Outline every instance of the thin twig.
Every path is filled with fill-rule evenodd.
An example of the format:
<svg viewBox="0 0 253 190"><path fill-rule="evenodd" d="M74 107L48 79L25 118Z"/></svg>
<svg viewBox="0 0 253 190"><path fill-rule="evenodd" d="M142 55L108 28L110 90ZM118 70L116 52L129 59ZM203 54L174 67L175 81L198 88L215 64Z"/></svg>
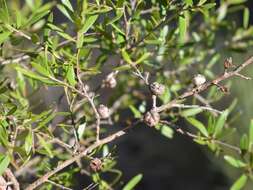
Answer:
<svg viewBox="0 0 253 190"><path fill-rule="evenodd" d="M223 112L216 109L206 106L192 105L178 104L173 104L172 103L171 108L173 107L182 108L199 108L203 110L206 110L220 114Z"/></svg>
<svg viewBox="0 0 253 190"><path fill-rule="evenodd" d="M66 187L53 181L49 180L45 181L49 183L50 183L55 186L61 188L63 190L73 190L73 189Z"/></svg>
<svg viewBox="0 0 253 190"><path fill-rule="evenodd" d="M171 108L171 106L179 101L191 96L198 94L206 90L210 87L214 85L219 85L219 83L234 76L237 76L239 73L241 71L246 67L252 64L253 64L253 56L252 56L243 63L231 71L227 72L225 72L219 76L215 79L209 82L207 82L188 91L187 91L181 95L170 102L159 107L157 109L158 112L161 112L167 109Z"/></svg>

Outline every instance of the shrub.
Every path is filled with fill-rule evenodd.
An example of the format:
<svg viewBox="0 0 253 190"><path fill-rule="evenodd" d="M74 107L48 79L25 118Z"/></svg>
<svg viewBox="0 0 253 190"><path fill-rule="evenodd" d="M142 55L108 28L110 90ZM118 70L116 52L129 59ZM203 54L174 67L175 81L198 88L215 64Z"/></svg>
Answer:
<svg viewBox="0 0 253 190"><path fill-rule="evenodd" d="M114 187L126 190L133 189L142 178L142 173L136 176L123 187L119 182L122 172L116 169L116 154L110 143L122 136L127 136L129 129L134 129L143 125L157 130L168 138L172 138L174 132L187 136L200 145L204 145L231 165L241 171L241 175L231 188L233 190L241 189L252 176L253 158L252 148L253 140L253 122L249 127L249 133L240 136L240 143L233 142L228 139L227 134L236 135L230 121L234 119L233 111L235 102L220 111L211 105L225 98L231 88L223 83L233 77L237 80L251 79L241 72L253 63L253 57L246 58L239 63L234 63L231 57L223 60L224 56L233 52L242 53L248 51L252 45L253 27L249 25L249 11L244 0L223 1L217 5L214 1L201 0L167 1L154 0L148 1L139 0L121 1L93 1L79 0L72 2L67 0L44 2L40 0L26 0L25 2L0 0L0 7L1 80L0 87L1 115L0 140L2 151L0 158L0 166L1 184L7 185L9 180L13 189L52 189L56 188L67 189L75 187L75 174L80 173L88 175L93 183L88 188L110 189ZM60 23L55 20L57 10L66 21ZM179 126L179 121L189 122L190 128ZM243 13L243 21L236 20L238 13ZM114 174L109 180L102 177L108 173Z"/></svg>

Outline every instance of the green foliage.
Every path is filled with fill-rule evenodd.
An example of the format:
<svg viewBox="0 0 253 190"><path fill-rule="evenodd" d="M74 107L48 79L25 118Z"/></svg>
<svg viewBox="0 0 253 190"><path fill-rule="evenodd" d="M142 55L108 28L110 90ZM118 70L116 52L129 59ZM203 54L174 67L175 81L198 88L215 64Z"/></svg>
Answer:
<svg viewBox="0 0 253 190"><path fill-rule="evenodd" d="M253 120L251 121L248 132L244 134L239 130L235 135L234 122L236 118L236 99L227 107L221 103L222 112L212 107L225 99L225 85L212 83L203 93L197 94L202 88L194 88L192 82L194 74L202 73L210 82L220 75L215 72L220 69L224 73L235 69L230 67L224 72L222 65L223 55L238 55L251 49L253 44L253 27L250 23L251 14L245 0L236 0L222 1L218 4L213 1L202 0L164 1L157 0L147 1L97 1L77 0L75 5L71 0L51 1L45 3L41 0L12 1L0 0L0 73L0 144L5 154L0 154L0 177L8 167L13 171L25 167L35 160L39 164L32 164L31 171L36 171L31 178L27 172L19 179L22 190L32 179L46 175L48 180L38 185L43 189L54 189L56 184L72 188L76 187L77 183L74 176L81 172L90 177L94 186L101 190L117 188L127 190L137 188L144 174L138 174L126 184L122 182L122 172L117 169L117 156L113 146L105 145L121 135L111 136L108 125L126 127L120 134L127 134L127 130L135 125L144 125L146 111L159 111L159 118L153 130L170 139L177 132L190 138L198 144L204 145L218 156L222 155L229 165L242 173L232 186L231 190L243 189L249 179L253 179L252 171L253 167ZM155 96L150 89L150 84L155 81L164 85L164 93ZM184 99L181 95L189 90L195 93ZM105 105L106 117L98 109L101 104ZM93 158L99 158L101 165L92 165ZM185 121L188 127L176 126ZM241 20L231 19L239 15L243 15ZM58 22L56 17L62 16L65 20ZM157 119L152 113L148 121ZM99 141L98 130L104 139ZM55 15L55 9L59 10L59 15ZM227 83L226 87L230 87L233 83ZM124 128L117 128L118 132ZM230 148L236 152L231 153ZM61 164L67 164L63 168Z"/></svg>

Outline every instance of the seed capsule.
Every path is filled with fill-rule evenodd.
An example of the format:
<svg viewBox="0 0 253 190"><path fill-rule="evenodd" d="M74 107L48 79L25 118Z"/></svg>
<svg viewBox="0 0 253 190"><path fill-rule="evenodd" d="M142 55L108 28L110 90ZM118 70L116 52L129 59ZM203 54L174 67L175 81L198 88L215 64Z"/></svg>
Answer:
<svg viewBox="0 0 253 190"><path fill-rule="evenodd" d="M150 84L150 89L153 94L157 96L158 96L162 95L165 91L165 86L164 85L157 82L154 82Z"/></svg>
<svg viewBox="0 0 253 190"><path fill-rule="evenodd" d="M148 126L152 127L158 124L160 120L160 116L159 113L153 110L152 110L148 112L144 115L144 121Z"/></svg>
<svg viewBox="0 0 253 190"><path fill-rule="evenodd" d="M103 87L111 88L115 88L117 84L117 82L115 78L115 74L116 73L112 72L111 73L107 75L105 79L103 81Z"/></svg>
<svg viewBox="0 0 253 190"><path fill-rule="evenodd" d="M109 117L110 116L110 112L109 108L102 104L99 105L97 110L100 116L100 117L104 119Z"/></svg>
<svg viewBox="0 0 253 190"><path fill-rule="evenodd" d="M96 172L102 169L102 162L99 158L95 158L91 160L90 163L90 167L92 171Z"/></svg>
<svg viewBox="0 0 253 190"><path fill-rule="evenodd" d="M202 74L198 74L194 76L193 80L193 84L198 87L199 86L205 83L206 81L206 80L205 76L201 75Z"/></svg>

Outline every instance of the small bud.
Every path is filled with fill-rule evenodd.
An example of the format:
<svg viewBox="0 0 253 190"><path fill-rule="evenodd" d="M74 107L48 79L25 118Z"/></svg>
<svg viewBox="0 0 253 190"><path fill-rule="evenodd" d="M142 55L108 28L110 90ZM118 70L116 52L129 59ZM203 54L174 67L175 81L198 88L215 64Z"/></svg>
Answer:
<svg viewBox="0 0 253 190"><path fill-rule="evenodd" d="M109 117L110 115L110 113L109 108L102 104L99 105L97 110L100 116L100 117L104 119Z"/></svg>
<svg viewBox="0 0 253 190"><path fill-rule="evenodd" d="M115 74L116 73L112 72L111 73L107 75L105 79L103 81L103 87L111 88L115 88L117 84L117 82L115 78Z"/></svg>
<svg viewBox="0 0 253 190"><path fill-rule="evenodd" d="M157 82L153 82L153 83L149 85L151 86L149 86L151 91L154 95L159 96L163 94L165 90L165 86L164 85Z"/></svg>
<svg viewBox="0 0 253 190"><path fill-rule="evenodd" d="M86 83L84 86L84 90L88 92L90 89L90 88Z"/></svg>
<svg viewBox="0 0 253 190"><path fill-rule="evenodd" d="M198 87L199 86L205 83L206 81L206 80L205 76L201 75L202 74L198 74L194 76L193 80L193 84Z"/></svg>
<svg viewBox="0 0 253 190"><path fill-rule="evenodd" d="M95 158L91 160L90 163L90 167L92 171L96 172L102 169L102 162L99 158Z"/></svg>
<svg viewBox="0 0 253 190"><path fill-rule="evenodd" d="M145 114L144 117L144 121L148 126L152 127L158 124L160 120L160 116L159 113L154 110L151 110Z"/></svg>
<svg viewBox="0 0 253 190"><path fill-rule="evenodd" d="M230 58L226 58L224 62L224 68L227 69L233 67L234 67L233 60L232 62L232 57L228 57Z"/></svg>

